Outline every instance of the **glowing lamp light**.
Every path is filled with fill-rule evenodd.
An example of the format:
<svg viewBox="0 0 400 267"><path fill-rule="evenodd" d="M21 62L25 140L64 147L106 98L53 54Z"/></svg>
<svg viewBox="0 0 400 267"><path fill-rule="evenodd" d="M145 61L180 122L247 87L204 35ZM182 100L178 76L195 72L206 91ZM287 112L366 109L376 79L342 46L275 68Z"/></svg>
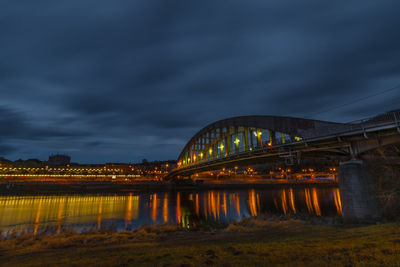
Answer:
<svg viewBox="0 0 400 267"><path fill-rule="evenodd" d="M223 151L224 146L223 145L222 143L220 146L221 151Z"/></svg>
<svg viewBox="0 0 400 267"><path fill-rule="evenodd" d="M268 142L267 144L270 148L272 146L272 142Z"/></svg>
<svg viewBox="0 0 400 267"><path fill-rule="evenodd" d="M210 156L212 153L212 149L210 147L209 152Z"/></svg>
<svg viewBox="0 0 400 267"><path fill-rule="evenodd" d="M238 145L240 142L240 141L237 137L236 140L234 142L236 145L237 147Z"/></svg>
<svg viewBox="0 0 400 267"><path fill-rule="evenodd" d="M262 132L258 131L259 132L254 132L254 134L257 138L258 137L262 135Z"/></svg>
<svg viewBox="0 0 400 267"><path fill-rule="evenodd" d="M203 159L203 153L201 151L200 156L200 158Z"/></svg>

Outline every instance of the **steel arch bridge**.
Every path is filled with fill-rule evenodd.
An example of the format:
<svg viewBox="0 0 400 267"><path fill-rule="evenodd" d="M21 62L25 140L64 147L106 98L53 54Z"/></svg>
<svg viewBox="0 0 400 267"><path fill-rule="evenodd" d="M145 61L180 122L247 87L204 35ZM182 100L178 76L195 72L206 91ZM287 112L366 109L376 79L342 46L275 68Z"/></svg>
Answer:
<svg viewBox="0 0 400 267"><path fill-rule="evenodd" d="M178 158L178 167L168 175L166 179L179 175L189 175L197 172L210 170L239 163L245 163L256 158L261 159L283 157L291 157L296 153L301 154L318 151L323 154L329 153L338 155L353 156L386 144L400 143L400 111L386 113L375 117L352 123L340 123L292 117L274 116L242 116L225 119L209 124L196 133L184 147Z"/></svg>
<svg viewBox="0 0 400 267"><path fill-rule="evenodd" d="M195 134L185 146L179 156L178 161L179 168L185 167L199 163L220 159L244 152L256 150L265 147L288 143L301 141L305 132L312 129L316 129L329 126L336 126L341 124L331 122L299 118L275 116L240 116L221 120L208 125Z"/></svg>

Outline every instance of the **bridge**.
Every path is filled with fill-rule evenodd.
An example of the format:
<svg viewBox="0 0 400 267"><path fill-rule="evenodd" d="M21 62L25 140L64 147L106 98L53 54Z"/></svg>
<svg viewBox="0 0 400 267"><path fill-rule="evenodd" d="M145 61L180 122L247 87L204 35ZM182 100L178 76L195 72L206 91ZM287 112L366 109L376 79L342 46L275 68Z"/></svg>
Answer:
<svg viewBox="0 0 400 267"><path fill-rule="evenodd" d="M273 116L248 116L236 117L218 121L206 126L194 135L183 149L178 158L178 167L169 174L167 178L178 176L188 176L194 173L219 169L222 167L226 167L263 162L274 162L284 160L287 165L301 164L302 158L323 156L343 160L354 158L365 152L383 146L400 142L400 111L388 113L371 118L349 123L338 123L323 121L298 118Z"/></svg>
<svg viewBox="0 0 400 267"><path fill-rule="evenodd" d="M355 175L357 179L348 180L348 186L356 186L352 182L362 183L363 162L361 158L364 153L387 145L400 144L400 111L397 110L359 121L347 123L340 123L300 118L273 116L244 116L230 118L211 123L196 133L184 147L178 158L178 166L165 179L170 179L174 177L188 177L193 174L202 172L253 164L272 164L276 162L283 162L287 165L300 165L307 159L312 158L316 159L331 158L340 162L339 173L339 183L344 182L346 178ZM363 191L368 191L365 186L361 186Z"/></svg>

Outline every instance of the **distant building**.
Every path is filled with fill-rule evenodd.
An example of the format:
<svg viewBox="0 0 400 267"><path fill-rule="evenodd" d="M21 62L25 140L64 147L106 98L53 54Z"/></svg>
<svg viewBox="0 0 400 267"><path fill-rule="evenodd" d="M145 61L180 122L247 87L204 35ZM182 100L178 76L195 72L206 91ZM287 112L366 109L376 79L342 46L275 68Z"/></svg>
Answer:
<svg viewBox="0 0 400 267"><path fill-rule="evenodd" d="M49 156L48 163L48 165L53 166L65 166L69 164L70 164L71 157L67 155L63 155L58 154L54 155Z"/></svg>
<svg viewBox="0 0 400 267"><path fill-rule="evenodd" d="M41 161L37 159L29 159L25 160L19 159L13 162L13 166L17 168L39 168L44 167L44 162Z"/></svg>
<svg viewBox="0 0 400 267"><path fill-rule="evenodd" d="M0 167L11 167L13 166L12 161L6 159L2 157L0 157Z"/></svg>

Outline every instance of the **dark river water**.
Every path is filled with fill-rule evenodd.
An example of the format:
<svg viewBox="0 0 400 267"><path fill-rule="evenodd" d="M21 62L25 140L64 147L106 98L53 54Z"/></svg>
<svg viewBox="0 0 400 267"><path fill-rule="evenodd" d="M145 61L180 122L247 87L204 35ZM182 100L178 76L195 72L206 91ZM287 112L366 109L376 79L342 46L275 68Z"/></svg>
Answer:
<svg viewBox="0 0 400 267"><path fill-rule="evenodd" d="M133 230L145 224L155 225L153 224L175 223L187 228L195 227L200 223L226 223L239 220L243 217L249 217L264 214L270 214L275 215L305 213L315 216L335 216L341 213L341 202L338 187L327 188L308 187L304 188L291 188L264 190L215 190L196 192L171 192L149 193L103 194L35 196L0 196L0 231L6 235L13 231L20 232L24 231L28 232L39 233L44 231L57 232L70 228L80 231L85 230L111 228L118 230Z"/></svg>

